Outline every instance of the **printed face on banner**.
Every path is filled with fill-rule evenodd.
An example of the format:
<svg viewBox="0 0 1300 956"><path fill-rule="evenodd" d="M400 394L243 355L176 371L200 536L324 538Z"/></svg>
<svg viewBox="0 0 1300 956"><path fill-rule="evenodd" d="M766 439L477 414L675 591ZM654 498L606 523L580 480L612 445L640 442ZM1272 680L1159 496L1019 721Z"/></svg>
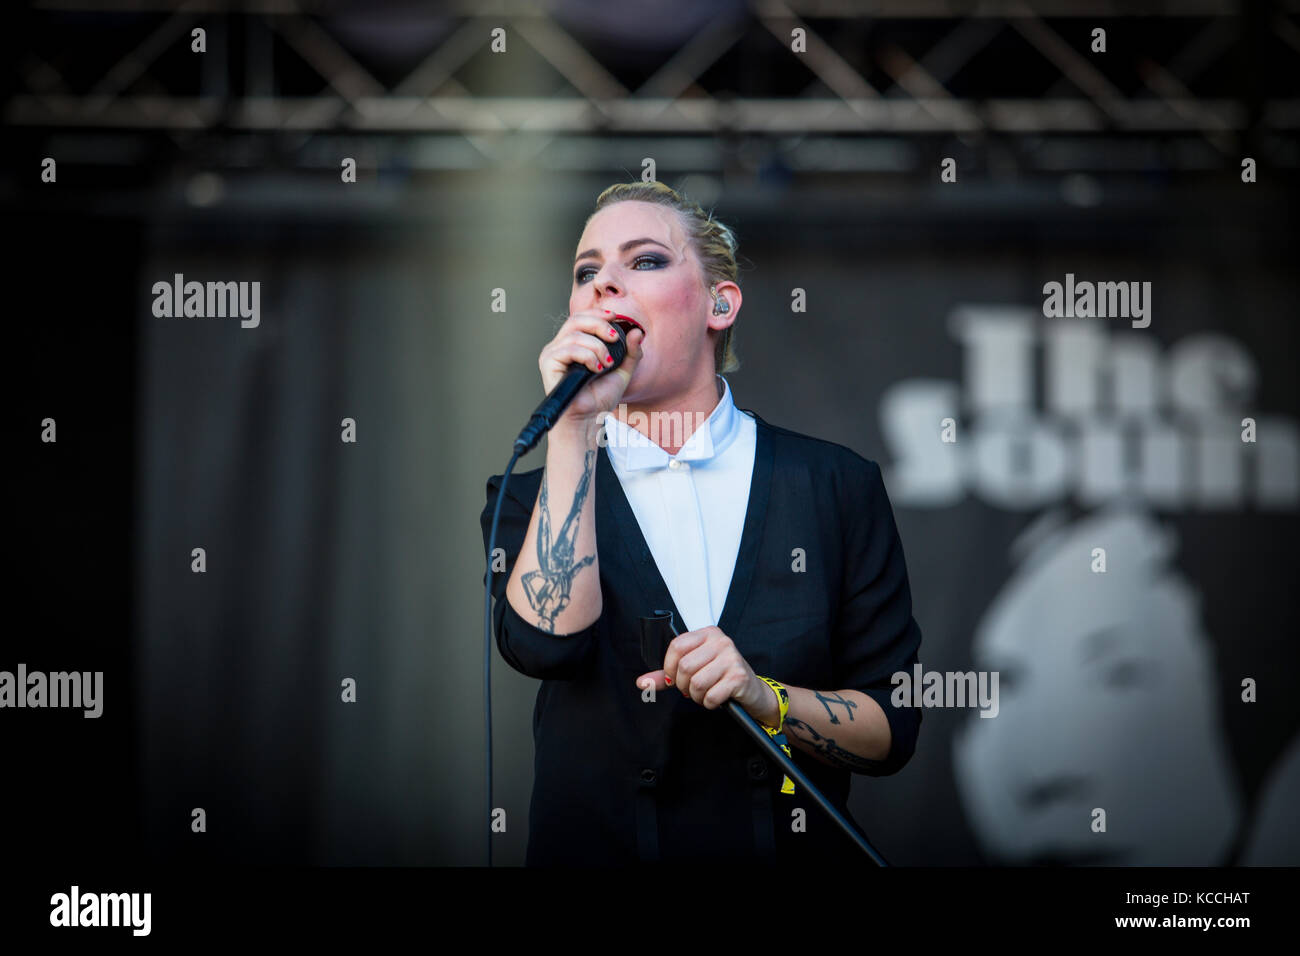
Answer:
<svg viewBox="0 0 1300 956"><path fill-rule="evenodd" d="M973 649L977 666L1001 673L1000 709L996 719L968 721L957 734L954 751L960 795L986 853L1004 862L1116 865L1210 865L1222 858L1237 829L1241 804L1219 711L1213 651L1199 618L1197 590L1170 563L1176 542L1143 513L1113 508L1047 534L1022 561L980 622ZM1099 573L1091 551L1099 541L1124 564ZM1105 831L1093 827L1097 809L1104 811ZM1052 514L1025 533L1039 536Z"/></svg>
<svg viewBox="0 0 1300 956"><path fill-rule="evenodd" d="M1197 579L1179 565L1179 543L1172 524L1179 514L1294 513L1300 508L1300 433L1294 420L1261 407L1259 364L1241 340L1220 333L1195 334L1164 344L1142 326L1126 327L1091 317L1057 318L1020 305L963 305L952 310L947 327L963 348L962 381L914 377L888 386L879 407L891 461L884 471L895 508L949 508L972 500L995 509L1038 515L1011 547L1014 569L976 623L971 651L975 667L999 675L1000 699L996 718L964 720L952 743L956 785L970 826L991 862L1120 865L1220 865L1229 857L1240 833L1248 836L1240 863L1256 862L1258 847L1271 847L1268 862L1300 864L1296 831L1247 806L1222 713L1242 675L1221 674L1216 646L1241 637L1208 632L1202 602L1216 582ZM1293 806L1300 798L1300 777L1282 756L1257 806ZM1260 633L1249 639L1275 642L1281 635Z"/></svg>

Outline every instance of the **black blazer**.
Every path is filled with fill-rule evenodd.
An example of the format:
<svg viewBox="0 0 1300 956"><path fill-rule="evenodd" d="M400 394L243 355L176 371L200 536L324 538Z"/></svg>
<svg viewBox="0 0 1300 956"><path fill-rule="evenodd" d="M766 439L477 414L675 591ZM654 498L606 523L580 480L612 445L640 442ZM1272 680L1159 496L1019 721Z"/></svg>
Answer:
<svg viewBox="0 0 1300 956"><path fill-rule="evenodd" d="M501 655L514 669L543 681L534 708L535 771L527 865L613 865L646 862L775 862L865 860L801 792L780 794L782 776L724 711L705 709L671 688L647 703L633 680L648 669L641 659L638 617L671 608L680 631L682 622L604 448L599 448L595 477L595 518L603 610L599 619L582 632L560 636L537 629L515 612L504 595L539 492L543 468L511 476L496 541L506 554L506 571L494 572L494 630ZM893 739L890 754L860 771L870 775L894 774L909 761L915 746L922 712L890 705L891 674L912 669L922 637L913 614L903 550L878 465L843 446L772 426L756 415L757 443L749 502L737 562L719 624L758 675L817 690L857 689L875 698L887 715ZM832 801L843 809L850 791L850 771L829 767L790 744L795 760ZM502 476L491 477L481 521L486 544ZM796 808L803 809L805 832L795 832Z"/></svg>

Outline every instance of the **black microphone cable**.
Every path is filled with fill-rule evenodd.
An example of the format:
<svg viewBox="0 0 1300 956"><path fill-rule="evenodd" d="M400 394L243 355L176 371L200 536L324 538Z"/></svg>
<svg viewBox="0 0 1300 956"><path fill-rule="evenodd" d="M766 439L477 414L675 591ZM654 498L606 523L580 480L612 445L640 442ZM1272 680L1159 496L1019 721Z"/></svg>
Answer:
<svg viewBox="0 0 1300 956"><path fill-rule="evenodd" d="M613 362L609 367L596 373L582 366L574 366L546 397L515 440L513 453L504 472L491 523L487 549L487 569L485 574L483 675L486 755L486 771L485 790L487 810L486 850L487 866L492 868L493 761L491 675L492 619L492 586L494 557L499 520L510 476L519 457L531 450L554 425L567 406L586 383L619 367L627 354L626 330L632 325L618 320L613 324L618 333L617 339L607 346Z"/></svg>
<svg viewBox="0 0 1300 956"><path fill-rule="evenodd" d="M492 868L493 766L491 675L491 662L492 632L491 623L492 581L496 537L501 510L511 472L521 453L517 448L512 455L504 473L493 514L488 545L488 564L485 579L484 622L484 651L483 668L486 754L487 848L487 867Z"/></svg>

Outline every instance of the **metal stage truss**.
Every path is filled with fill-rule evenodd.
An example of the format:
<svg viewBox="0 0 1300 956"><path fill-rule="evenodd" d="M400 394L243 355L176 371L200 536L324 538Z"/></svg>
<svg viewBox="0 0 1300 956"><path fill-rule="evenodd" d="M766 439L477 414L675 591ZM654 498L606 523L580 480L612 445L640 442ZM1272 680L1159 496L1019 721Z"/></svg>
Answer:
<svg viewBox="0 0 1300 956"><path fill-rule="evenodd" d="M317 137L428 137L459 142L439 162L468 167L528 162L574 138L650 137L661 140L707 137L873 140L940 138L974 144L988 137L1085 137L1099 143L1138 139L1195 141L1186 163L1204 167L1207 154L1225 161L1249 144L1273 165L1296 165L1295 132L1300 125L1300 36L1295 3L1261 5L1205 0L1184 3L1008 2L738 0L712 5L669 3L668 10L695 11L676 44L661 25L639 50L637 31L611 38L587 28L588 2L435 4L436 12L268 0L165 4L124 0L44 0L28 12L29 41L16 58L17 89L3 106L9 127L169 136L183 147L198 135L277 136L298 148ZM836 169L905 167L884 150L835 150ZM1090 51L1093 28L1107 31L1107 52ZM191 52L191 30L205 30L206 52ZM384 38L404 37L400 56L384 52ZM502 30L507 52L493 53L493 30ZM791 50L795 31L802 31L802 49ZM91 149L75 161L95 162Z"/></svg>

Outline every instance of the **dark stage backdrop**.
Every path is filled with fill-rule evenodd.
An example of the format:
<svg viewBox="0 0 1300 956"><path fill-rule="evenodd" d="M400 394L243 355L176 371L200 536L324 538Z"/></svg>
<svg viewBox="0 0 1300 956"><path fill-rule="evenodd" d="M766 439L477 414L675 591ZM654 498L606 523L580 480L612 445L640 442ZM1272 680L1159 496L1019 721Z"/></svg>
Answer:
<svg viewBox="0 0 1300 956"><path fill-rule="evenodd" d="M1300 722L1293 549L1300 520L1296 305L1292 198L1267 186L1204 180L1126 182L1093 206L1067 202L1054 184L842 192L740 184L716 192L716 214L736 229L746 261L737 342L744 367L729 377L737 402L779 425L839 442L882 464L906 551L926 673L997 672L997 708L929 708L914 759L897 777L855 779L852 809L887 859L905 866L994 862L1300 863L1294 822ZM153 858L334 864L475 864L482 860L483 757L481 667L484 479L504 468L512 437L541 394L535 359L566 307L570 261L585 212L611 176L580 181L532 175L492 187L372 185L364 202L337 202L326 189L271 182L234 190L215 208L190 209L180 193L155 196L125 314L138 348L134 408L134 733L146 850ZM509 670L494 652L497 800L508 814L497 862L522 862L531 782L533 682ZM185 279L261 282L260 321L154 317L152 285ZM1149 326L1117 318L1044 318L1043 285L1081 280L1150 283ZM189 832L193 808L206 809L208 838ZM1088 827L1095 807L1108 811L1105 836ZM356 703L340 701L344 680L355 680ZM1243 418L1254 419L1256 442L1242 442ZM194 548L204 548L205 574L192 573Z"/></svg>

